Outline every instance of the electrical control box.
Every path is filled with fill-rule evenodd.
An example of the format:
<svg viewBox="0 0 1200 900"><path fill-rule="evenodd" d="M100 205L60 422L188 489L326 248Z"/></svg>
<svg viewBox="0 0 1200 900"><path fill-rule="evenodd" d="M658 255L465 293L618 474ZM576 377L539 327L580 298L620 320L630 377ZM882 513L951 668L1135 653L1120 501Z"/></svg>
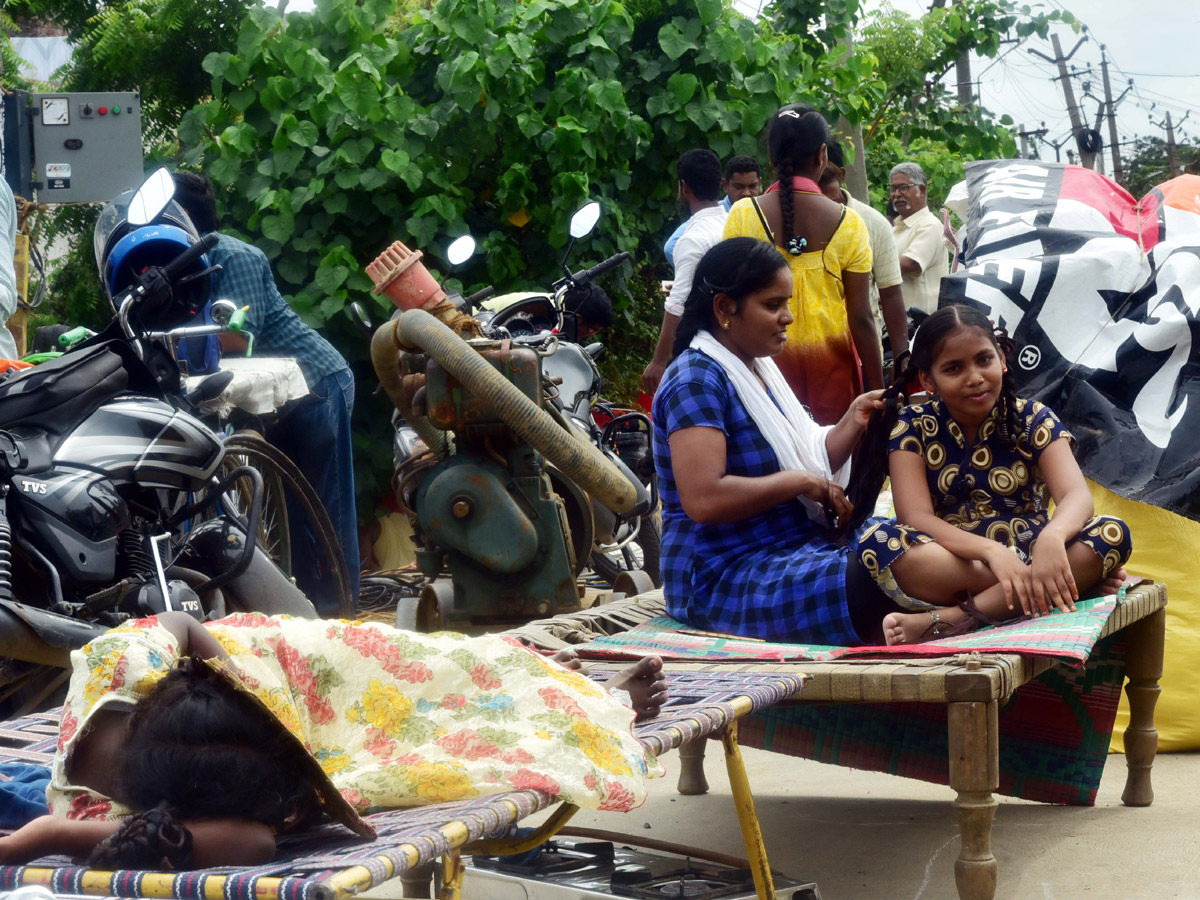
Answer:
<svg viewBox="0 0 1200 900"><path fill-rule="evenodd" d="M28 94L22 91L4 92L0 104L0 168L13 193L28 200L33 199L31 148L29 138Z"/></svg>
<svg viewBox="0 0 1200 900"><path fill-rule="evenodd" d="M39 203L106 202L125 190L138 187L144 181L140 95L135 92L76 92L53 94L31 94L28 112L33 134L34 185Z"/></svg>

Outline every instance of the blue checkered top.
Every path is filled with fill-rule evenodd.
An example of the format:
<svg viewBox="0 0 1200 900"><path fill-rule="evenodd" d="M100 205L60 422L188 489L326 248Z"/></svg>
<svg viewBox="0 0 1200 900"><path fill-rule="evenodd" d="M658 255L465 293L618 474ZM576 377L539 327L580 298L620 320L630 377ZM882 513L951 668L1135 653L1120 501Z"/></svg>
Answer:
<svg viewBox="0 0 1200 900"><path fill-rule="evenodd" d="M250 306L246 319L246 327L255 337L254 354L265 357L294 357L300 367L310 389L326 376L347 368L347 362L327 340L305 324L277 290L267 257L260 249L228 235L220 234L217 246L208 254L209 264L222 266L222 271L215 276L212 297L216 299L229 299L241 306Z"/></svg>
<svg viewBox="0 0 1200 900"><path fill-rule="evenodd" d="M672 460L668 435L683 428L698 427L719 428L726 436L727 474L756 478L780 471L777 458L739 398L721 366L700 351L688 349L670 364L653 402L654 448L663 505L662 573L669 614L701 628L775 641L844 645L861 643L848 616L845 587L850 548L837 546L829 531L809 520L798 501L791 501L733 524L702 525L689 519L681 506L673 473L676 465L688 465L686 460Z"/></svg>

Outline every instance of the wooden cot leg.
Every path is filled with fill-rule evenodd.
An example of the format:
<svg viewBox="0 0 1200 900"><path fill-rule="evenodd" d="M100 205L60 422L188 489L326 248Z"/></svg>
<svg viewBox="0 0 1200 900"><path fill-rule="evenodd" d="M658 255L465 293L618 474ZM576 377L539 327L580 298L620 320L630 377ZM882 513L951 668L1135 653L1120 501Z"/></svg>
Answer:
<svg viewBox="0 0 1200 900"><path fill-rule="evenodd" d="M702 795L708 792L709 786L704 773L704 761L707 742L707 738L701 737L681 744L679 748L680 766L680 772L677 784L677 792L683 795Z"/></svg>
<svg viewBox="0 0 1200 900"><path fill-rule="evenodd" d="M442 857L442 886L439 896L439 900L460 900L465 868L459 849L454 849Z"/></svg>
<svg viewBox="0 0 1200 900"><path fill-rule="evenodd" d="M724 728L721 735L731 789L756 890L757 900L776 900L773 878L767 858L765 846L737 737L737 719Z"/></svg>
<svg viewBox="0 0 1200 900"><path fill-rule="evenodd" d="M431 862L416 867L407 871L400 875L401 889L404 897L419 898L429 898L431 882L433 878L435 863Z"/></svg>
<svg viewBox="0 0 1200 900"><path fill-rule="evenodd" d="M960 900L993 900L996 891L998 865L991 849L991 829L998 802L992 792L998 787L998 702L952 702L948 706L949 760L950 785L958 794L953 804L960 829L961 847L955 866L955 878Z"/></svg>
<svg viewBox="0 0 1200 900"><path fill-rule="evenodd" d="M1127 765L1127 781L1122 797L1123 803L1130 806L1149 806L1154 798L1151 780L1151 770L1156 756L1158 735L1154 725L1154 710L1161 691L1159 684L1163 669L1165 630L1165 610L1161 609L1124 629L1127 639L1126 672L1128 680L1125 687L1130 706L1130 721L1124 736Z"/></svg>

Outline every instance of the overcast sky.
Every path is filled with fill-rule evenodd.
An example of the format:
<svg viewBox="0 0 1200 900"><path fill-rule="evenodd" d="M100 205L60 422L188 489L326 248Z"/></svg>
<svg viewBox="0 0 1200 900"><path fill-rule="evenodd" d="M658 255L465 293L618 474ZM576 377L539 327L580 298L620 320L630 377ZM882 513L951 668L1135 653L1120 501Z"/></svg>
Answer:
<svg viewBox="0 0 1200 900"><path fill-rule="evenodd" d="M1200 0L1042 0L1042 9L1068 9L1088 27L1089 40L1076 51L1069 64L1081 70L1092 65L1091 94L1104 97L1100 72L1101 44L1106 44L1114 99L1134 80L1134 86L1117 108L1118 131L1123 141L1144 135L1166 136L1159 124L1169 109L1176 124L1176 139L1200 136ZM1061 143L1069 136L1069 120L1060 83L1055 66L1027 52L1033 48L1053 57L1051 43L1034 37L1016 46L1007 46L998 60L975 60L972 69L983 105L999 114L1007 114L1030 131L1045 123L1049 140ZM1074 79L1074 91L1090 125L1094 123L1098 102L1082 96L1085 77ZM918 16L929 8L929 0L890 0L893 7ZM1064 53L1069 53L1080 37L1064 26L1058 30ZM312 9L312 0L290 0L290 10ZM734 0L741 7L757 8L763 0ZM886 0L863 0L867 9L880 8ZM1054 160L1053 148L1045 145L1041 158ZM1107 146L1108 134L1106 125L1100 129ZM1178 123L1190 112L1190 116L1179 128Z"/></svg>

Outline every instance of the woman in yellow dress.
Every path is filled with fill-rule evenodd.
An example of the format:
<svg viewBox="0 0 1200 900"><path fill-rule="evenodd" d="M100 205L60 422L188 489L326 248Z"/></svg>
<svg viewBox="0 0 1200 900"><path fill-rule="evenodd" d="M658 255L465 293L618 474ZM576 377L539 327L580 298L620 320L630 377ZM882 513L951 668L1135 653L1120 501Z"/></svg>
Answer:
<svg viewBox="0 0 1200 900"><path fill-rule="evenodd" d="M771 121L768 137L769 153L779 179L761 198L742 199L732 206L723 237L753 237L774 243L787 261L793 277L791 311L795 321L787 329L787 344L775 361L788 384L819 425L832 425L839 421L859 394L884 387L881 350L869 301L869 280L872 258L867 228L858 213L823 196L817 183L827 164L827 145L832 137L827 123L819 113L804 105L790 105L779 110Z"/></svg>

